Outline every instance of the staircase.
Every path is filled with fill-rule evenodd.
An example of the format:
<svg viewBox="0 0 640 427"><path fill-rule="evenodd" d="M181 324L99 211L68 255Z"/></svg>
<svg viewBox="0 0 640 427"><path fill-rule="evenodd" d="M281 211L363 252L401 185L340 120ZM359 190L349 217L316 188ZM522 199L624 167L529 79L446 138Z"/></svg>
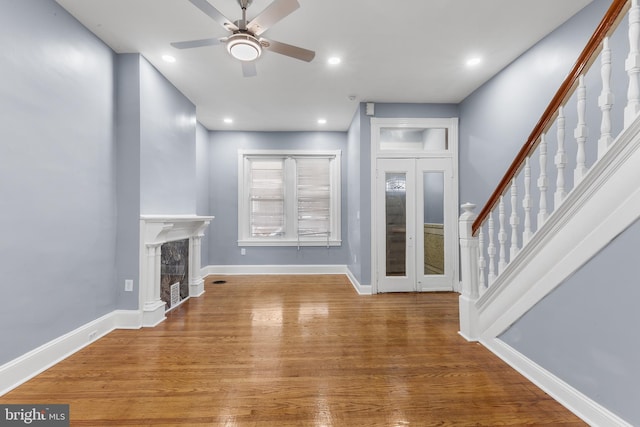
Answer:
<svg viewBox="0 0 640 427"><path fill-rule="evenodd" d="M470 341L479 341L591 425L614 426L632 425L625 420L505 344L499 337L547 295L561 284L640 218L640 44L640 8L637 0L615 0L552 101L487 203L476 216L474 204L465 203L460 220L460 236L462 291L460 298L460 334ZM622 67L628 78L626 82L612 81L618 66Z"/></svg>

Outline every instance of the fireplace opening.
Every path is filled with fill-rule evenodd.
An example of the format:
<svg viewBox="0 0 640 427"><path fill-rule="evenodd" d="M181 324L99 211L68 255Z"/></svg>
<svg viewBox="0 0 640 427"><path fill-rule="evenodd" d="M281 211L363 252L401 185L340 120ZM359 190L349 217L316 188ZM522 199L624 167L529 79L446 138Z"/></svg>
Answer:
<svg viewBox="0 0 640 427"><path fill-rule="evenodd" d="M176 307L189 297L189 239L183 239L174 241L167 242L161 245L161 272L160 293L161 299L165 304L166 311ZM172 286L174 291L172 296Z"/></svg>

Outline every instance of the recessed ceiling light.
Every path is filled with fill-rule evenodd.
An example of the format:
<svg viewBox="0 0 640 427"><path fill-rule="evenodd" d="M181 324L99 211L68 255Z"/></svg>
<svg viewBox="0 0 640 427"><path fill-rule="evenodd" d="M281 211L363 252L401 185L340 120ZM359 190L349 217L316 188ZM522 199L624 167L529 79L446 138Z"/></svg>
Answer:
<svg viewBox="0 0 640 427"><path fill-rule="evenodd" d="M466 62L466 65L470 67L476 66L480 64L482 62L482 58L480 57L471 57L473 58L469 58Z"/></svg>
<svg viewBox="0 0 640 427"><path fill-rule="evenodd" d="M335 57L331 57L328 59L328 63L331 65L337 65L341 63L341 58L337 57L333 56Z"/></svg>
<svg viewBox="0 0 640 427"><path fill-rule="evenodd" d="M170 55L163 55L162 58L165 62L173 63L176 62L176 58Z"/></svg>
<svg viewBox="0 0 640 427"><path fill-rule="evenodd" d="M228 124L232 124L233 123L233 119L228 117L223 119L224 123Z"/></svg>
<svg viewBox="0 0 640 427"><path fill-rule="evenodd" d="M327 120L323 118L321 118L317 120L317 123L323 125L321 124L326 124L327 122Z"/></svg>

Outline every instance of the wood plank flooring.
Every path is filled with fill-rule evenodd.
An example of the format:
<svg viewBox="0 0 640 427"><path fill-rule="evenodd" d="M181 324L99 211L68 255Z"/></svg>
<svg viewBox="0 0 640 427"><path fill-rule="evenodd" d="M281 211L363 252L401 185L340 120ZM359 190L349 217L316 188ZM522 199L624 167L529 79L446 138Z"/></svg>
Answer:
<svg viewBox="0 0 640 427"><path fill-rule="evenodd" d="M169 314L167 320L155 328L116 330L1 398L0 403L70 403L71 425L78 426L367 426L464 426L529 425L576 426L584 423L480 345L467 342L458 335L457 294L447 293L385 294L359 297L344 276L231 276L207 278L205 295L190 300ZM211 284L218 279L226 280L227 284Z"/></svg>

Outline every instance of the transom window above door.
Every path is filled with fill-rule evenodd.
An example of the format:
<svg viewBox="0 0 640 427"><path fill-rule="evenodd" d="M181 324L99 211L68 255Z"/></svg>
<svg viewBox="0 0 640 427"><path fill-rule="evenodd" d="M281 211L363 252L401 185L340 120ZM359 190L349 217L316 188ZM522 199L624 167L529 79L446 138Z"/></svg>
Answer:
<svg viewBox="0 0 640 427"><path fill-rule="evenodd" d="M336 246L341 245L340 206L340 177L341 151L306 151L238 150L239 168L238 198L239 204L238 244L244 246Z"/></svg>
<svg viewBox="0 0 640 427"><path fill-rule="evenodd" d="M379 150L382 152L389 151L428 152L448 150L448 128L422 128L400 127L381 127L379 137Z"/></svg>
<svg viewBox="0 0 640 427"><path fill-rule="evenodd" d="M371 118L372 154L374 158L381 157L390 158L395 157L399 158L412 157L457 157L457 133L458 123L456 118Z"/></svg>

